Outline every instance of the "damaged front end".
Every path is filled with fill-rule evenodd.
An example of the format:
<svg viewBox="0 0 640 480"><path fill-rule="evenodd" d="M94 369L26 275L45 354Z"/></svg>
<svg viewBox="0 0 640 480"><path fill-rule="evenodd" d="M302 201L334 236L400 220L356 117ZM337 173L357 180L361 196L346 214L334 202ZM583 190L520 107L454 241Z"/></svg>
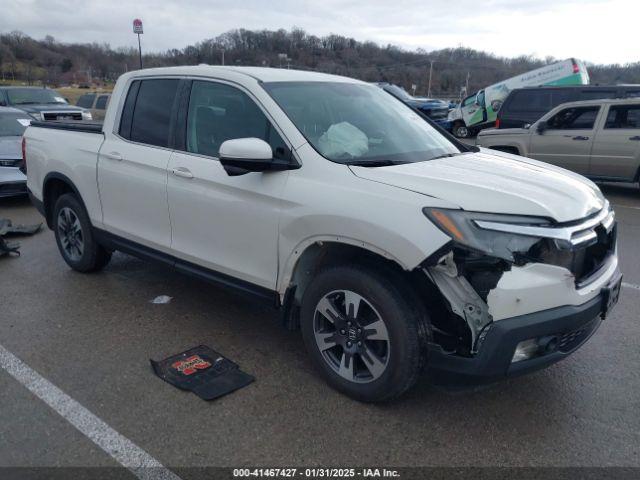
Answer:
<svg viewBox="0 0 640 480"><path fill-rule="evenodd" d="M432 319L434 330L434 340L445 352L469 357L476 355L482 347L483 341L494 322L572 303L571 294L575 294L599 277L615 256L616 234L614 214L607 203L601 211L579 221L560 224L545 218L509 215L502 215L431 208L424 208L424 214L453 240L448 245L422 265L423 271L437 287L445 300L446 312Z"/></svg>

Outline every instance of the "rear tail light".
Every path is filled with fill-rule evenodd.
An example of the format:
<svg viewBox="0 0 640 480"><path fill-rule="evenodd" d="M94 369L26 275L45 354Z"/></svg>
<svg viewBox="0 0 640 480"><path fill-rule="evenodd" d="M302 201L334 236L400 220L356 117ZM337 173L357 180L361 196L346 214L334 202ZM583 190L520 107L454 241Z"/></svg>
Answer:
<svg viewBox="0 0 640 480"><path fill-rule="evenodd" d="M500 120L498 117L495 122L495 128L498 129L500 128Z"/></svg>
<svg viewBox="0 0 640 480"><path fill-rule="evenodd" d="M22 139L22 144L21 148L22 152L22 163L20 167L21 171L26 174L27 170L26 148L26 139L24 136Z"/></svg>

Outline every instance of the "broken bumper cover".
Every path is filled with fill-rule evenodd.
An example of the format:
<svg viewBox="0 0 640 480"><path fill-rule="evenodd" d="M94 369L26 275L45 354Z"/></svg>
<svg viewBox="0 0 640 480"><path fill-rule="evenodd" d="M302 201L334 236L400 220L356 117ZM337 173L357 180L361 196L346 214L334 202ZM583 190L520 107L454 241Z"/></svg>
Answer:
<svg viewBox="0 0 640 480"><path fill-rule="evenodd" d="M429 351L428 371L434 383L449 386L471 386L495 382L505 378L520 375L544 368L565 358L586 342L601 324L603 311L607 308L605 294L601 293L584 304L576 306L563 306L494 322L485 337L479 352L473 357L465 357L447 353L435 344ZM558 347L553 351L533 358L512 363L516 347L520 342L534 338L540 338L549 336L558 337Z"/></svg>

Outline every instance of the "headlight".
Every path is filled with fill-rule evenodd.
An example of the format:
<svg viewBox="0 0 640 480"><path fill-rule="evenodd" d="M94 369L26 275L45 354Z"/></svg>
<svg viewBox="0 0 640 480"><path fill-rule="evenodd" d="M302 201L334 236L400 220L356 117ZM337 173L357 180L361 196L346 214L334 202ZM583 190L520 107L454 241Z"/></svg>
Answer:
<svg viewBox="0 0 640 480"><path fill-rule="evenodd" d="M423 209L424 214L439 228L457 243L485 253L489 255L511 261L515 260L513 253L525 253L545 235L527 235L519 233L482 228L478 226L490 223L504 225L507 231L511 225L516 230L520 227L542 227L549 226L550 222L546 219L535 217L491 214L444 209L440 209L427 207Z"/></svg>
<svg viewBox="0 0 640 480"><path fill-rule="evenodd" d="M82 119L85 120L92 120L92 116L91 112L87 111L83 111L82 114Z"/></svg>
<svg viewBox="0 0 640 480"><path fill-rule="evenodd" d="M43 121L44 119L44 117L42 113L38 112L34 113L29 113L29 115L35 119L37 121Z"/></svg>

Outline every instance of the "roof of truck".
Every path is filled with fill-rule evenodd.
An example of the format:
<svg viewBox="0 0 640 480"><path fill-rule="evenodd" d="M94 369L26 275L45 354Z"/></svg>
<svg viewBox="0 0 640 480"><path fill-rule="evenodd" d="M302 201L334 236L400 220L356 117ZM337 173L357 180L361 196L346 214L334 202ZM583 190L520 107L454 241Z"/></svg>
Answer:
<svg viewBox="0 0 640 480"><path fill-rule="evenodd" d="M310 71L306 71L289 69L264 67L213 66L202 64L195 66L188 66L168 67L139 70L135 72L130 72L132 76L159 75L183 75L206 76L220 76L226 74L242 74L260 81L269 82L310 81L340 82L349 83L364 83L356 79L340 76Z"/></svg>
<svg viewBox="0 0 640 480"><path fill-rule="evenodd" d="M594 99L575 101L563 103L557 106L587 106L606 105L610 104L631 105L640 105L640 97L636 97L634 98L602 99Z"/></svg>

